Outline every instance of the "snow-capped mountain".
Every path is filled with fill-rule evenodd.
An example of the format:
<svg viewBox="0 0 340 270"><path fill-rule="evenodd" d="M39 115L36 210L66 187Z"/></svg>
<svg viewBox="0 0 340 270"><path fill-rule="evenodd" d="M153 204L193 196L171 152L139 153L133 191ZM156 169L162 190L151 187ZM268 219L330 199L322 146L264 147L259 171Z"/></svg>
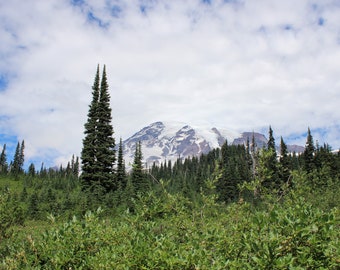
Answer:
<svg viewBox="0 0 340 270"><path fill-rule="evenodd" d="M133 162L136 144L140 141L142 146L143 159L147 166L152 165L155 161L156 165L168 160L175 161L180 157L183 158L205 154L215 148L221 147L227 140L229 144L245 144L248 139L250 143L254 134L256 145L261 148L267 145L267 139L263 134L250 132L245 132L241 133L230 130L197 126L191 126L187 124L178 122L155 122L144 128L123 142L124 156L127 167Z"/></svg>
<svg viewBox="0 0 340 270"><path fill-rule="evenodd" d="M166 160L175 160L179 157L185 158L189 156L197 156L203 153L207 153L214 148L220 147L226 140L231 141L240 136L240 134L233 131L212 129L199 127L193 127L184 123L176 122L155 122L144 128L123 142L124 154L126 164L132 163L135 151L135 146L137 142L141 141L144 161L149 165L154 163L158 164Z"/></svg>

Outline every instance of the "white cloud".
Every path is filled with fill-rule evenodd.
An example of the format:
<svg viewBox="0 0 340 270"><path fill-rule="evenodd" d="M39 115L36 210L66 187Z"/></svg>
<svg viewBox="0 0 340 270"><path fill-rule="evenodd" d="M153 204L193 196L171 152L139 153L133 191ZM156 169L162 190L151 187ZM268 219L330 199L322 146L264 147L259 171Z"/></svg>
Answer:
<svg viewBox="0 0 340 270"><path fill-rule="evenodd" d="M338 107L340 80L338 74L340 67L340 6L331 0L315 6L311 1L229 1L211 1L210 5L198 0L182 1L125 1L121 0L101 1L93 0L71 5L72 1L16 1L0 3L0 74L4 74L9 82L6 90L0 93L0 115L10 117L5 121L0 117L1 133L11 133L26 141L28 158L53 157L59 162L68 158L74 153L79 155L83 136L83 127L91 97L91 88L97 63L106 64L111 93L114 127L118 141L120 136L125 138L152 121L163 120L174 120L192 123L208 123L240 131L266 128L272 123L275 134L288 138L293 134L303 134L309 125L314 130L325 129L327 134L318 132L319 140L327 140L335 148L340 147L339 130L340 111Z"/></svg>

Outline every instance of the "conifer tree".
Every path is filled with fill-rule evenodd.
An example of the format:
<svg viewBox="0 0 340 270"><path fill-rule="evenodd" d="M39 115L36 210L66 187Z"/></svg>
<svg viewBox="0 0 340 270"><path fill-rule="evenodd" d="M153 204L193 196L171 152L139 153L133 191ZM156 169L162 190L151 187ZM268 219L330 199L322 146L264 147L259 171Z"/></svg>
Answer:
<svg viewBox="0 0 340 270"><path fill-rule="evenodd" d="M19 142L18 141L14 156L13 162L11 167L11 171L15 177L16 177L23 172L24 158L24 147L25 149L24 141L22 141L21 146Z"/></svg>
<svg viewBox="0 0 340 270"><path fill-rule="evenodd" d="M126 188L127 183L127 179L125 165L123 157L123 149L122 140L120 137L120 141L118 151L117 171L117 182L119 186L122 190Z"/></svg>
<svg viewBox="0 0 340 270"><path fill-rule="evenodd" d="M20 144L18 141L16 148L13 160L11 167L11 171L13 174L17 174L19 170L19 166L20 160L19 162L20 150Z"/></svg>
<svg viewBox="0 0 340 270"><path fill-rule="evenodd" d="M269 150L270 149L274 150L275 154L276 153L275 148L275 140L273 136L273 131L270 125L269 128L269 137L267 145L267 149Z"/></svg>
<svg viewBox="0 0 340 270"><path fill-rule="evenodd" d="M0 173L4 174L7 173L8 169L7 159L6 150L6 144L4 144L0 157Z"/></svg>
<svg viewBox="0 0 340 270"><path fill-rule="evenodd" d="M147 179L144 173L143 174L142 155L141 144L140 140L137 144L136 142L135 154L134 159L131 176L131 181L133 186L136 193L141 193L145 192L148 188L148 184Z"/></svg>
<svg viewBox="0 0 340 270"><path fill-rule="evenodd" d="M309 173L313 170L315 166L314 162L314 158L315 148L312 135L311 134L310 128L309 129L308 127L307 138L305 149L303 156L304 160L304 166L305 170Z"/></svg>
<svg viewBox="0 0 340 270"><path fill-rule="evenodd" d="M251 173L249 164L247 158L248 151L244 145L230 145L226 142L221 149L221 153L222 157L220 161L220 174L218 180L216 184L216 191L218 192L220 200L225 202L238 200L239 192L238 185L245 181L249 181L251 177Z"/></svg>
<svg viewBox="0 0 340 270"><path fill-rule="evenodd" d="M118 186L115 180L115 170L114 168L116 159L115 140L113 136L113 128L111 122L112 120L110 102L110 97L107 80L106 72L106 68L104 65L102 76L100 91L100 96L98 105L98 109L97 138L98 139L97 146L97 162L100 167L99 173L101 186L103 186L107 192L117 190Z"/></svg>
<svg viewBox="0 0 340 270"><path fill-rule="evenodd" d="M33 163L31 163L28 169L28 175L32 177L35 177L36 171L35 172L35 167Z"/></svg>
<svg viewBox="0 0 340 270"><path fill-rule="evenodd" d="M79 159L78 155L74 160L74 156L73 154L72 159L71 165L72 173L76 178L78 178L79 172Z"/></svg>
<svg viewBox="0 0 340 270"><path fill-rule="evenodd" d="M268 159L267 161L268 163L266 164L268 171L271 176L270 183L266 182L263 184L267 187L274 187L279 185L278 171L277 164L277 157L275 144L275 140L273 135L273 131L270 125L269 127L269 137L267 145L267 151L269 151Z"/></svg>
<svg viewBox="0 0 340 270"><path fill-rule="evenodd" d="M20 147L19 162L20 171L23 172L24 160L24 154L25 144L23 139Z"/></svg>
<svg viewBox="0 0 340 270"><path fill-rule="evenodd" d="M70 162L68 162L66 168L66 170L63 169L61 165L59 171L64 174L65 174L66 177L68 177L72 175L72 170Z"/></svg>
<svg viewBox="0 0 340 270"><path fill-rule="evenodd" d="M83 146L81 154L82 169L82 173L81 177L82 181L82 187L84 190L88 189L92 189L96 179L94 177L95 172L99 169L96 165L96 161L97 143L97 123L98 119L97 114L97 110L99 99L99 91L100 77L99 66L98 64L93 86L92 87L92 101L89 107L88 117L87 121L84 126L86 131L84 131L85 137L83 140Z"/></svg>
<svg viewBox="0 0 340 270"><path fill-rule="evenodd" d="M290 174L289 170L290 168L290 159L288 155L287 145L285 143L282 137L281 136L280 145L280 159L279 157L280 165L280 177L281 181L285 183L288 181Z"/></svg>
<svg viewBox="0 0 340 270"><path fill-rule="evenodd" d="M98 66L94 82L92 95L93 95L88 114L88 119L85 125L85 137L83 141L83 147L81 155L82 163L82 186L84 190L96 191L99 194L105 192L113 191L117 189L117 185L115 182L115 175L114 164L116 159L115 156L115 140L113 137L113 128L111 124L112 118L110 104L110 95L108 89L105 65L104 67L101 82L100 77L99 66Z"/></svg>
<svg viewBox="0 0 340 270"><path fill-rule="evenodd" d="M32 195L30 197L27 211L31 218L34 219L38 219L39 217L39 199L37 191L34 191Z"/></svg>
<svg viewBox="0 0 340 270"><path fill-rule="evenodd" d="M43 162L42 163L40 169L39 175L42 179L43 178L47 177L47 170Z"/></svg>

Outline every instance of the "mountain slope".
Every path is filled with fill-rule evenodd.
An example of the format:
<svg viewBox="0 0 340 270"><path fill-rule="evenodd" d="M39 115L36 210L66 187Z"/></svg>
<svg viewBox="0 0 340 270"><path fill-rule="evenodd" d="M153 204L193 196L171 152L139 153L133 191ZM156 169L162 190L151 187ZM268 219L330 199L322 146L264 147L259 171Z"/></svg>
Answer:
<svg viewBox="0 0 340 270"><path fill-rule="evenodd" d="M131 163L133 159L136 143L141 140L143 156L146 163L150 165L154 162L157 164L166 160L175 160L179 157L197 156L203 153L207 153L214 148L220 147L226 140L231 141L240 136L240 134L233 131L212 129L199 127L193 127L184 123L176 122L155 122L144 128L123 142L125 159L127 164Z"/></svg>
<svg viewBox="0 0 340 270"><path fill-rule="evenodd" d="M123 142L124 156L127 167L132 163L135 151L136 142L141 141L144 162L148 167L154 163L159 164L162 162L170 160L175 161L180 157L183 158L205 154L215 148L221 147L227 140L229 144L246 144L247 140L251 143L253 134L258 148L266 147L267 143L266 137L262 134L254 132L246 132L240 133L232 130L195 126L191 126L185 123L177 122L162 122L158 121L145 127ZM293 146L299 151L303 151L303 147Z"/></svg>

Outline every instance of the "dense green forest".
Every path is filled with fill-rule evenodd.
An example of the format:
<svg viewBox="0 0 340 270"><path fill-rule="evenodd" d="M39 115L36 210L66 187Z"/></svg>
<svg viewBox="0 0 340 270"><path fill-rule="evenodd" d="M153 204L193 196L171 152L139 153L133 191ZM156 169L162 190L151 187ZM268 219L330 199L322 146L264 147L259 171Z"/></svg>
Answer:
<svg viewBox="0 0 340 270"><path fill-rule="evenodd" d="M305 151L301 153L289 153L282 137L277 150L272 130L269 126L267 147L258 148L253 137L244 145L230 145L226 141L222 147L200 156L165 162L159 166L143 167L141 142L136 144L135 156L132 171L126 171L123 156L122 139L116 147L111 119L110 98L104 66L101 79L98 67L92 90L93 98L89 109L81 158L73 156L66 167L36 169L32 163L27 171L23 170L25 142L18 143L13 160L8 164L5 144L0 157L0 269L340 269L340 152L333 153L330 146L315 144L309 128L307 134Z"/></svg>

